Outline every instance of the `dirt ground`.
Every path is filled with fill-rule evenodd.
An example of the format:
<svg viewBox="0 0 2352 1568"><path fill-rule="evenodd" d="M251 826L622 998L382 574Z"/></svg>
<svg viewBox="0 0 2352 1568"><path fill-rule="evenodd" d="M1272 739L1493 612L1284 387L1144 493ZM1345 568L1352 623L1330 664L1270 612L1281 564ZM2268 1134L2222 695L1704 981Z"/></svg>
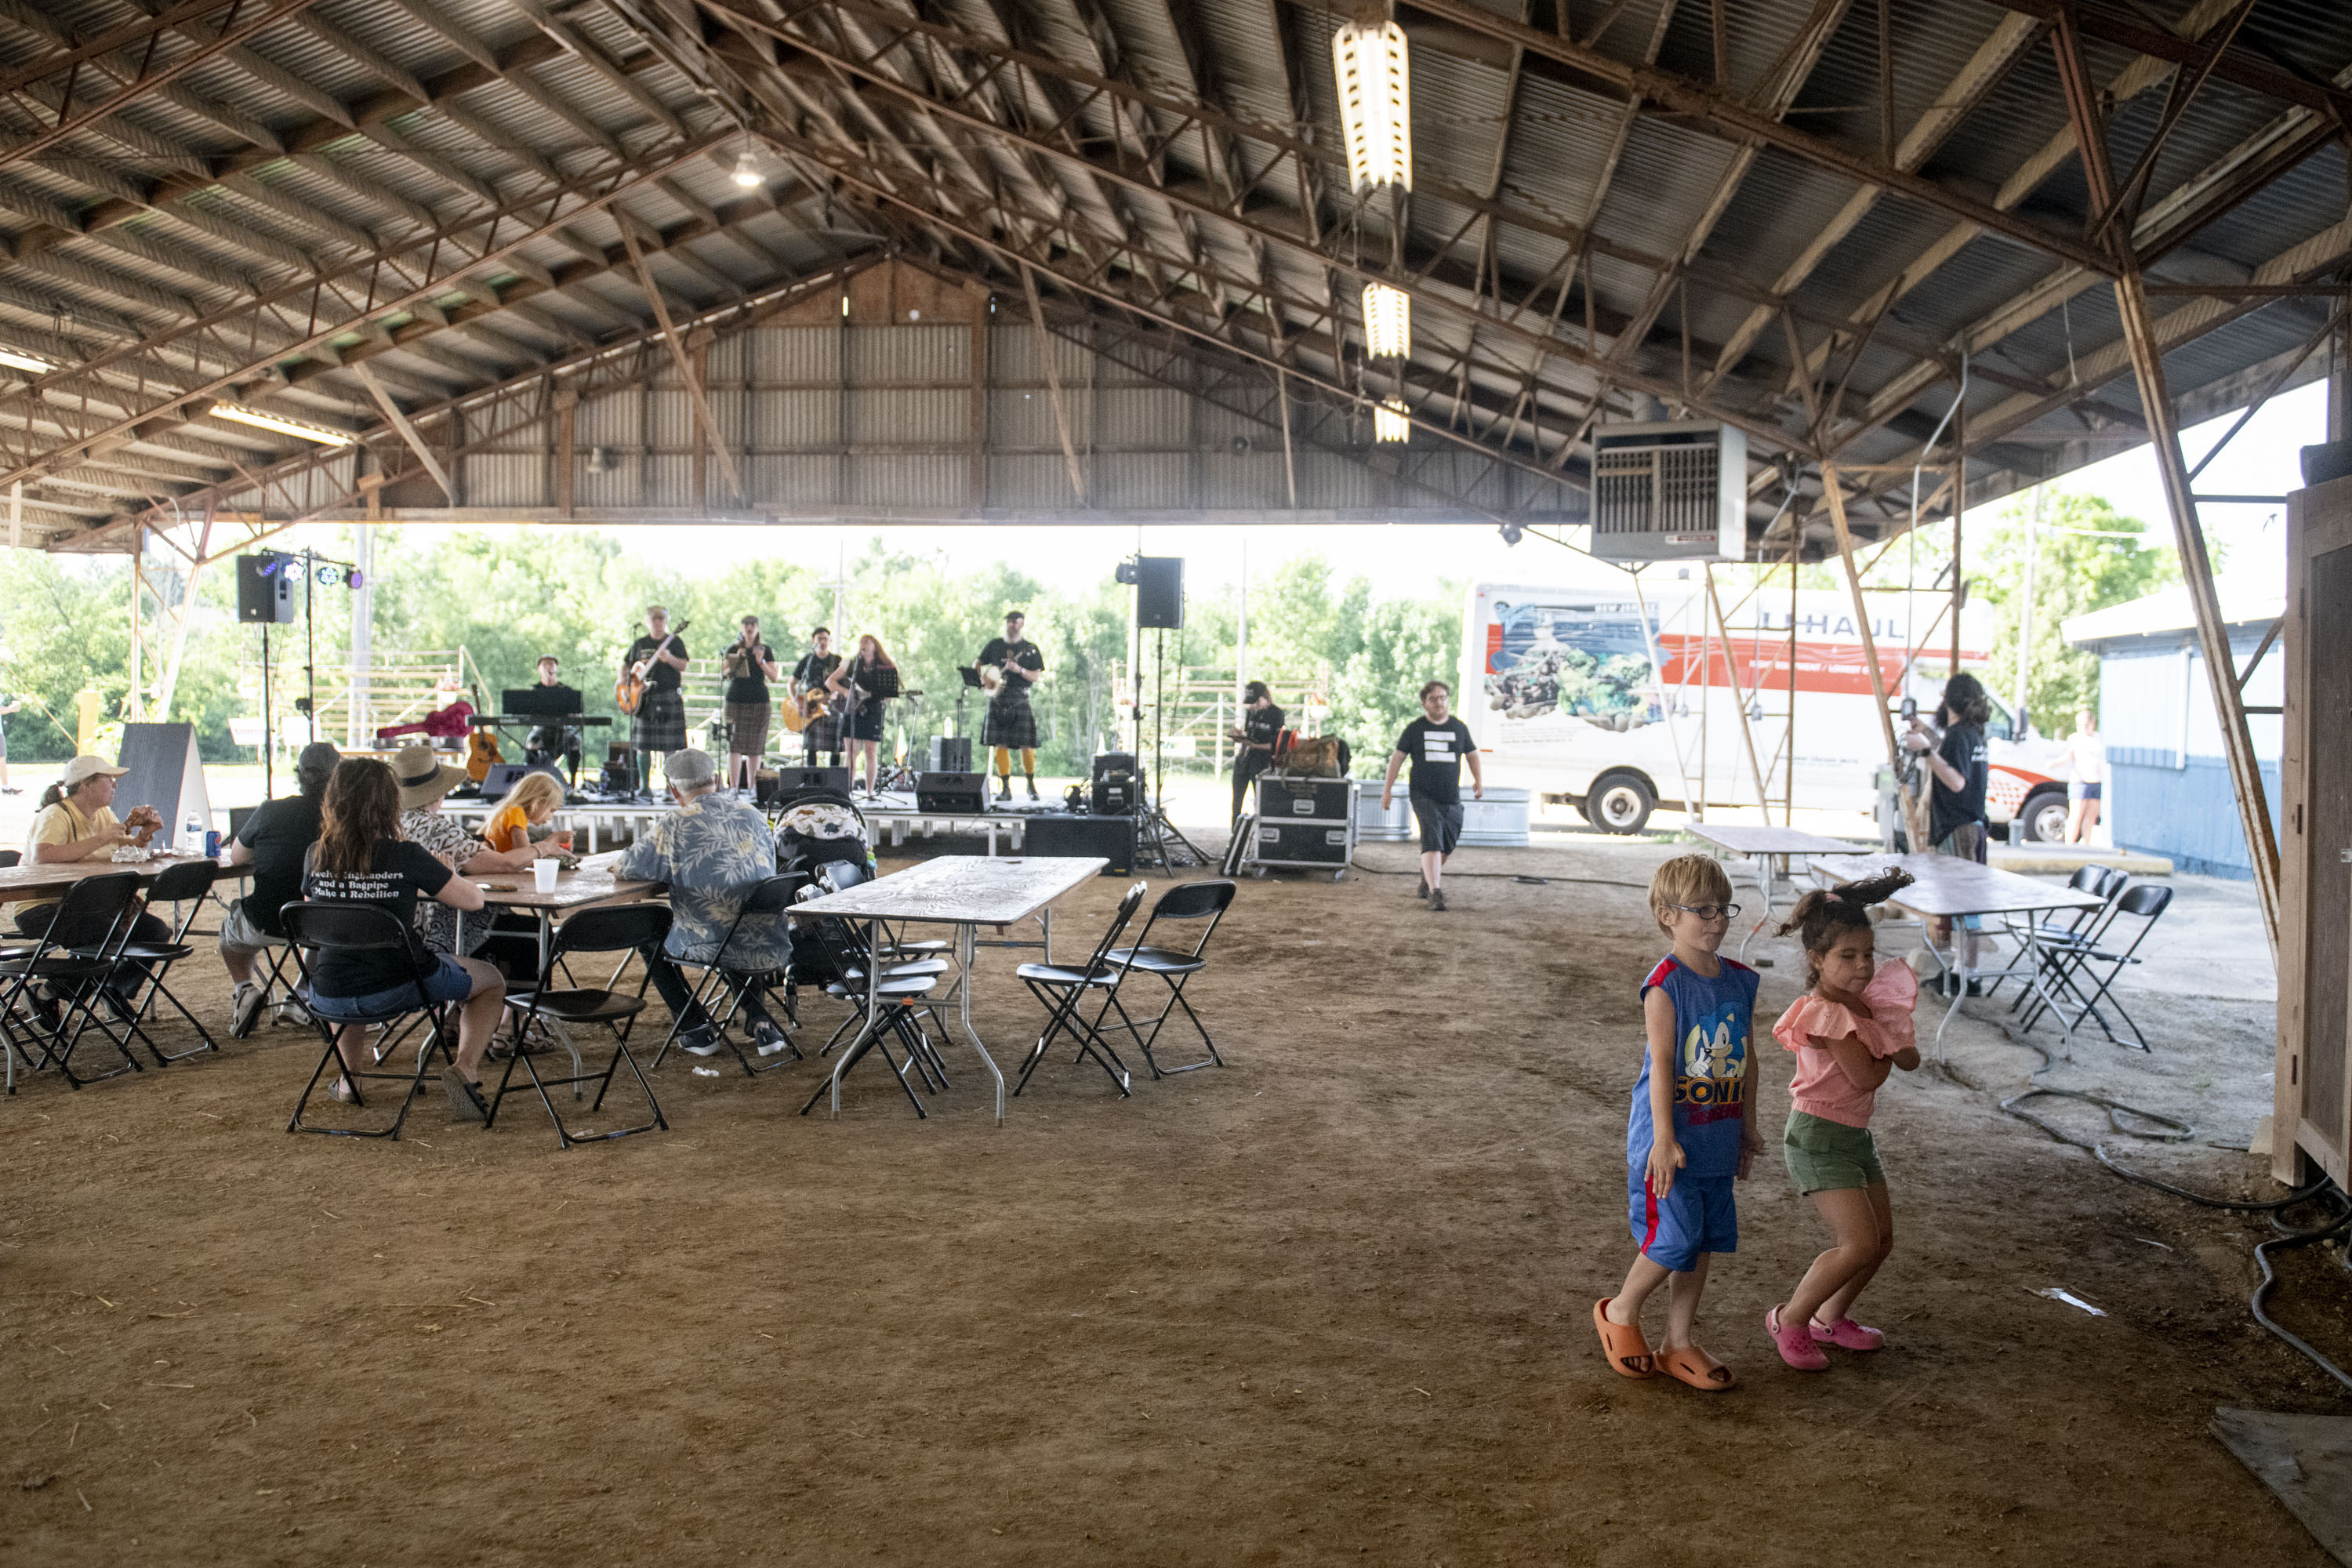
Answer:
<svg viewBox="0 0 2352 1568"><path fill-rule="evenodd" d="M75 1094L46 1074L0 1107L1 1562L30 1563L2324 1563L2301 1528L2205 1431L2215 1405L2340 1412L2324 1379L2247 1318L2253 1223L2128 1187L1994 1108L2032 1058L1972 1021L1954 1025L1953 1059L1978 1087L1911 1074L1880 1096L1899 1248L1864 1305L1892 1344L1809 1378L1777 1363L1759 1321L1828 1237L1775 1166L1741 1191L1743 1247L1715 1270L1703 1337L1742 1377L1725 1395L1612 1375L1588 1321L1627 1263L1622 1136L1639 1046L1638 978L1663 950L1637 891L1668 846L1464 854L1449 913L1427 913L1404 874L1246 884L1196 995L1231 1064L1115 1094L1100 1073L1056 1061L996 1128L969 1054L921 1122L878 1068L859 1070L840 1121L794 1115L819 1069L701 1078L674 1056L656 1081L675 1131L562 1153L529 1100L486 1135L425 1100L398 1144L287 1136L284 1121L317 1048L289 1028ZM2177 994L2153 1007L2153 1064L2084 1041L2070 1078L2200 1121L2201 1142L2147 1168L2267 1196L2242 1143L2267 1094L2268 1006ZM2340 1355L2352 1345L2340 1276L2307 1252L2292 1260L2284 1314ZM982 1031L1009 1060L1037 1016L1002 952L982 955ZM1802 980L1790 946L1759 941L1768 1024ZM1098 928L1120 885L1107 879L1066 901L1066 941ZM183 989L220 1016L226 988L208 958L183 972ZM1769 1052L1762 1109L1776 1145L1790 1068ZM2054 1285L2105 1310L2098 1318L2033 1293ZM1402 847L1378 847L1366 864L1409 868Z"/></svg>

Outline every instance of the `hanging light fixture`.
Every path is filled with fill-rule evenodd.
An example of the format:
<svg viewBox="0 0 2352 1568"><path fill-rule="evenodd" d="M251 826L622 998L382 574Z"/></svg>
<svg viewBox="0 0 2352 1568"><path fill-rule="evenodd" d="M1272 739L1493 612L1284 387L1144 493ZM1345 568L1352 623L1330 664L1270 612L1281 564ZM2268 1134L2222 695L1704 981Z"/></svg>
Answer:
<svg viewBox="0 0 2352 1568"><path fill-rule="evenodd" d="M747 189L758 187L764 184L764 177L757 167L748 145L740 153L730 176L734 184Z"/></svg>
<svg viewBox="0 0 2352 1568"><path fill-rule="evenodd" d="M209 411L212 416L327 446L341 447L352 445L355 438L348 433L230 403L215 403Z"/></svg>
<svg viewBox="0 0 2352 1568"><path fill-rule="evenodd" d="M1377 282L1367 285L1362 292L1362 310L1368 353L1374 357L1403 357L1411 353L1410 296L1402 290Z"/></svg>
<svg viewBox="0 0 2352 1568"><path fill-rule="evenodd" d="M1373 409L1375 441L1382 443L1402 443L1408 440L1411 427L1408 409L1401 398L1390 397Z"/></svg>
<svg viewBox="0 0 2352 1568"><path fill-rule="evenodd" d="M1412 189L1412 159L1408 48L1404 33L1393 21L1352 23L1338 29L1332 45L1337 89L1352 187L1359 193L1387 184Z"/></svg>
<svg viewBox="0 0 2352 1568"><path fill-rule="evenodd" d="M42 356L0 345L0 365L37 374L44 374L59 368L57 363Z"/></svg>

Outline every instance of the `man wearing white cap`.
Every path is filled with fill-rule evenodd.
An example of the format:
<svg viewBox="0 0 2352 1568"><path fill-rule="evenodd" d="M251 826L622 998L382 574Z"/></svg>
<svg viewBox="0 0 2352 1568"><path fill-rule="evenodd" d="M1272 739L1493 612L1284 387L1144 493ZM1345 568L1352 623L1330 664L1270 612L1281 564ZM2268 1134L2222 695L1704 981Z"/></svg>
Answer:
<svg viewBox="0 0 2352 1568"><path fill-rule="evenodd" d="M718 1033L673 961L721 968L742 1000L742 1011L761 1056L787 1049L788 1042L744 977L785 968L790 960L790 928L782 916L749 918L727 939L751 890L777 874L772 834L763 814L740 797L715 793L719 772L711 755L696 748L668 752L664 763L667 786L679 809L657 818L618 861L616 876L667 882L674 921L662 952L644 954L655 984L678 1021L681 1049L705 1057L721 1048Z"/></svg>
<svg viewBox="0 0 2352 1568"><path fill-rule="evenodd" d="M105 763L101 758L86 754L71 759L59 781L45 790L26 842L26 859L34 864L72 863L110 857L115 848L128 845L145 846L163 824L152 805L134 806L127 820L118 820L110 807L119 780L127 770ZM57 900L16 904L8 911L18 932L35 936L47 930L58 907ZM130 941L155 944L169 941L171 928L154 916L142 913L134 923ZM119 965L108 984L110 993L119 999L131 994L142 967L128 963Z"/></svg>

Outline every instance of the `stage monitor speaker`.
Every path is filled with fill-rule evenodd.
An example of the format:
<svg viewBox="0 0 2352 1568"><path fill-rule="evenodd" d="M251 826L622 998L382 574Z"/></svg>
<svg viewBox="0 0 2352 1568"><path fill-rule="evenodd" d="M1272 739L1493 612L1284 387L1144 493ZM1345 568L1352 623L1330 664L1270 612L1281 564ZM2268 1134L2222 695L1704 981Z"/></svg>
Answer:
<svg viewBox="0 0 2352 1568"><path fill-rule="evenodd" d="M919 810L928 813L982 815L987 808L987 776L983 772L965 771L926 772L919 777L916 795Z"/></svg>
<svg viewBox="0 0 2352 1568"><path fill-rule="evenodd" d="M632 753L625 753L610 758L604 766L600 782L601 792L610 795L626 795L637 793L638 782Z"/></svg>
<svg viewBox="0 0 2352 1568"><path fill-rule="evenodd" d="M529 773L543 773L562 784L562 775L554 766L543 763L501 763L490 764L480 784L479 798L487 802L504 798Z"/></svg>
<svg viewBox="0 0 2352 1568"><path fill-rule="evenodd" d="M970 736L934 736L929 739L928 773L966 773L971 771L973 742Z"/></svg>
<svg viewBox="0 0 2352 1568"><path fill-rule="evenodd" d="M1139 629L1181 629L1183 626L1183 559L1173 557L1139 557L1136 562L1137 617Z"/></svg>
<svg viewBox="0 0 2352 1568"><path fill-rule="evenodd" d="M291 559L268 552L243 554L236 557L239 622L244 623L289 624L297 617L293 588L299 574Z"/></svg>
<svg viewBox="0 0 2352 1568"><path fill-rule="evenodd" d="M777 769L776 795L780 803L788 803L804 795L818 793L830 793L847 797L852 792L852 771L846 767L781 767Z"/></svg>
<svg viewBox="0 0 2352 1568"><path fill-rule="evenodd" d="M1028 815L1024 818L1024 855L1045 858L1071 858L1101 857L1108 861L1103 875L1128 875L1133 872L1136 858L1136 822L1132 816L1099 816L1055 813Z"/></svg>
<svg viewBox="0 0 2352 1568"><path fill-rule="evenodd" d="M1123 752L1097 753L1092 760L1091 777L1098 779L1110 774L1123 773L1132 775L1139 772L1136 754Z"/></svg>

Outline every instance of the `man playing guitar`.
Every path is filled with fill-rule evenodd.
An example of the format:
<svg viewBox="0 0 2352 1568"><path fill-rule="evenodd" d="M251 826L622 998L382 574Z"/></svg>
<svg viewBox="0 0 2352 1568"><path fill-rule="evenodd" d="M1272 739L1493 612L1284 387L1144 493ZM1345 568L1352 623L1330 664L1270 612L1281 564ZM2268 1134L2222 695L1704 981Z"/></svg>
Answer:
<svg viewBox="0 0 2352 1568"><path fill-rule="evenodd" d="M1005 615L1003 637L991 639L981 651L976 664L983 686L992 692L983 721L982 744L993 749L993 759L1001 787L1000 799L1010 799L1011 750L1019 748L1030 800L1039 799L1034 777L1037 738L1035 720L1030 705L1030 689L1045 669L1037 646L1024 637L1024 615L1015 610Z"/></svg>
<svg viewBox="0 0 2352 1568"><path fill-rule="evenodd" d="M806 720L803 733L805 766L815 766L819 751L830 753L830 765L841 766L844 727L829 705L838 695L828 693L828 683L844 661L832 651L832 635L827 627L819 626L812 633L810 652L794 666L790 683L791 694Z"/></svg>
<svg viewBox="0 0 2352 1568"><path fill-rule="evenodd" d="M644 690L631 719L631 744L640 754L640 784L649 789L650 755L686 749L687 736L684 702L680 689L681 674L688 666L688 656L680 637L670 631L667 608L657 605L646 608L647 633L634 640L623 658L625 687L632 676L643 681Z"/></svg>

